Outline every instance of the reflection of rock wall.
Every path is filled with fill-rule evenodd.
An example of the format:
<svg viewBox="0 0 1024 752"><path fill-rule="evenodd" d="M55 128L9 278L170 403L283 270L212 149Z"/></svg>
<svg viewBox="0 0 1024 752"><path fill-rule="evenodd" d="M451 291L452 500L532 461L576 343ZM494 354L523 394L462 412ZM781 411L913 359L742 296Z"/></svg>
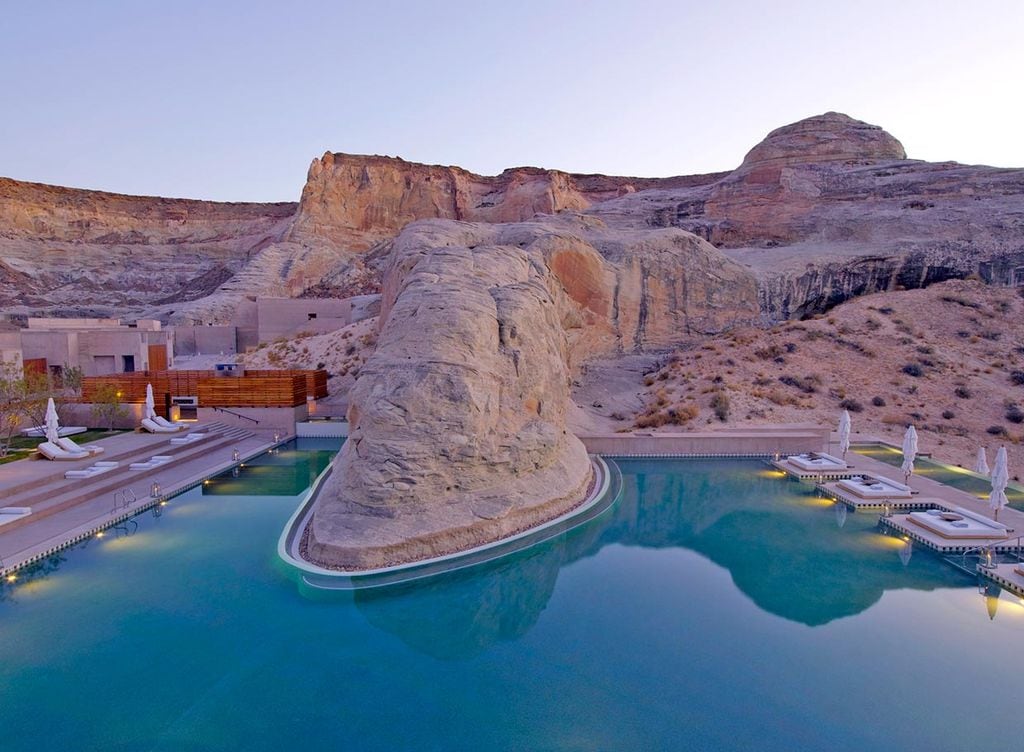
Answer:
<svg viewBox="0 0 1024 752"><path fill-rule="evenodd" d="M932 589L950 580L946 565L932 557L916 557L905 567L892 547L866 548L865 536L871 535L875 523L869 516L851 514L840 529L831 507L815 508L800 503L817 495L802 485L760 475L760 464L747 461L667 461L626 461L623 494L611 511L561 537L492 563L398 587L355 592L355 604L373 625L394 634L416 650L445 660L471 658L497 642L518 639L532 628L552 596L560 567L597 554L607 545L693 549L731 572L735 585L765 611L808 626L820 625L870 609L888 588Z"/></svg>
<svg viewBox="0 0 1024 752"><path fill-rule="evenodd" d="M559 570L564 563L564 548L551 544L543 544L525 555L409 586L355 591L355 603L370 623L399 637L414 649L442 660L466 659L479 654L498 642L514 640L524 635L534 626L553 593Z"/></svg>

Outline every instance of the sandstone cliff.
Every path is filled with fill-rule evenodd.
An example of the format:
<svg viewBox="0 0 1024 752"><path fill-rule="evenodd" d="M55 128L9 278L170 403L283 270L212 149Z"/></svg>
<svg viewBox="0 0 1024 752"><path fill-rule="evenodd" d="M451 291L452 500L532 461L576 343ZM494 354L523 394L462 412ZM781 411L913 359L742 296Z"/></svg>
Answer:
<svg viewBox="0 0 1024 752"><path fill-rule="evenodd" d="M244 267L247 261L284 232L294 213L296 204L241 204L128 196L47 186L0 178L0 304L6 312L29 309L98 310L117 311L163 300L183 301L205 296Z"/></svg>
<svg viewBox="0 0 1024 752"><path fill-rule="evenodd" d="M587 210L614 227L678 226L708 239L734 259L750 267L761 278L763 311L768 319L776 320L818 312L856 295L901 287L920 287L946 279L977 274L995 284L1024 284L1024 170L907 160L901 143L881 129L834 112L778 129L748 153L740 167L718 181L693 188L649 190L610 200Z"/></svg>
<svg viewBox="0 0 1024 752"><path fill-rule="evenodd" d="M344 295L376 292L382 280L386 244L410 221L435 218L488 223L519 222L538 216L581 211L600 218L611 230L628 231L676 227L704 238L758 275L763 318L770 321L820 312L852 296L977 274L993 284L1024 284L1024 171L908 160L901 144L884 130L837 113L825 113L773 131L732 172L659 179L582 175L535 168L512 168L496 176L479 176L457 167L416 164L396 158L328 153L313 161L299 204L228 204L121 196L0 180L0 304L4 311L143 313L170 320L222 321L243 297L255 295Z"/></svg>

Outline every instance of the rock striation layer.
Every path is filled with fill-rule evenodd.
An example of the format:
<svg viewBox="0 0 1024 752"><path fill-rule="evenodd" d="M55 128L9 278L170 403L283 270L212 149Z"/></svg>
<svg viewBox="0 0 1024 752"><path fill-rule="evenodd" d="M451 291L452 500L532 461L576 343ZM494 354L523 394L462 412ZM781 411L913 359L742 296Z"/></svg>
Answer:
<svg viewBox="0 0 1024 752"><path fill-rule="evenodd" d="M538 216L585 212L619 232L675 227L701 236L758 276L763 317L771 321L819 312L852 296L976 274L994 284L1024 284L1024 170L908 160L900 142L882 129L838 113L824 113L775 130L751 150L737 169L725 173L652 179L575 174L529 167L509 169L496 176L480 176L456 167L412 163L397 158L328 153L312 162L299 204L226 204L124 196L0 180L0 303L6 312L145 314L172 321L213 322L227 318L241 299L253 296L345 296L379 291L388 243L410 222L432 218L489 223L523 222Z"/></svg>

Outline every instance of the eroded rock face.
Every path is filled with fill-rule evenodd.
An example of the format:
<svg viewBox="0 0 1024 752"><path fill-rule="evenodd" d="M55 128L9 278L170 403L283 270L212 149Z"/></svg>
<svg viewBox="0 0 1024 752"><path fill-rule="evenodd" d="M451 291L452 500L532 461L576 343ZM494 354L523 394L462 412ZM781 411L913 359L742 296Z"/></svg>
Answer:
<svg viewBox="0 0 1024 752"><path fill-rule="evenodd" d="M350 437L337 460L335 473L322 491L308 532L307 551L312 559L339 568L366 568L425 558L488 542L562 513L581 501L590 480L590 465L581 443L566 429L570 375L576 365L591 355L677 343L699 332L717 331L758 318L755 279L699 238L677 230L659 230L622 235L591 219L568 216L519 223L493 225L434 220L410 224L393 243L383 285L382 320L377 349L365 364L349 396Z"/></svg>
<svg viewBox="0 0 1024 752"><path fill-rule="evenodd" d="M396 241L385 285L385 305L378 348L363 368L350 396L350 437L336 462L336 471L322 492L309 530L308 549L312 559L341 568L368 568L434 556L499 538L563 513L583 500L591 480L591 466L582 443L565 429L565 411L569 399L566 339L558 318L557 285L538 252L486 243L476 228L427 225L408 230ZM440 230L458 244L442 245L434 234Z"/></svg>
<svg viewBox="0 0 1024 752"><path fill-rule="evenodd" d="M294 214L296 204L242 204L141 197L55 187L0 178L0 305L7 309L60 307L87 311L91 305L105 311L157 303L166 300L187 301L208 295L245 266L251 257L281 236Z"/></svg>
<svg viewBox="0 0 1024 752"><path fill-rule="evenodd" d="M769 321L821 311L854 295L905 286L915 287L976 273L995 284L1022 284L1024 275L1018 268L1024 234L1024 170L907 160L902 145L882 129L834 112L778 129L750 151L739 168L713 183L695 187L647 190L607 201L586 210L617 229L662 226L680 227L711 241L734 259L748 266L761 280L763 310Z"/></svg>
<svg viewBox="0 0 1024 752"><path fill-rule="evenodd" d="M578 211L605 200L653 187L679 187L708 183L721 175L703 175L653 179L592 175L576 175L554 170L526 167L508 169L496 176L480 176L458 167L419 164L392 157L354 155L327 152L311 164L290 238L303 244L327 241L361 251L383 238L392 238L407 224L420 219L439 218L476 222L499 223L525 221L539 214L556 214L565 210Z"/></svg>

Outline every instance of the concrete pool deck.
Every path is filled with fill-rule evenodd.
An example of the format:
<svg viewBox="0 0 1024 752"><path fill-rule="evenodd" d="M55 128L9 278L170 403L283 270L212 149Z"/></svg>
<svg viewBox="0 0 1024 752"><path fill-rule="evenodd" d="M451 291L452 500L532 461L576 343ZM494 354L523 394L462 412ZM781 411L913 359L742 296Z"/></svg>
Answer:
<svg viewBox="0 0 1024 752"><path fill-rule="evenodd" d="M125 434L103 440L104 454L75 462L19 461L0 466L0 506L32 507L32 514L0 528L0 575L6 574L147 508L236 464L232 454L237 450L241 462L276 445L271 431L244 430L221 424L195 425L193 433L206 433L205 438L192 444L175 446L170 444L171 435ZM66 480L64 471L85 467L98 460L118 461L120 465L115 471L87 480ZM154 455L168 455L172 460L154 469L132 470L129 464ZM160 484L159 498L151 496L152 483Z"/></svg>

